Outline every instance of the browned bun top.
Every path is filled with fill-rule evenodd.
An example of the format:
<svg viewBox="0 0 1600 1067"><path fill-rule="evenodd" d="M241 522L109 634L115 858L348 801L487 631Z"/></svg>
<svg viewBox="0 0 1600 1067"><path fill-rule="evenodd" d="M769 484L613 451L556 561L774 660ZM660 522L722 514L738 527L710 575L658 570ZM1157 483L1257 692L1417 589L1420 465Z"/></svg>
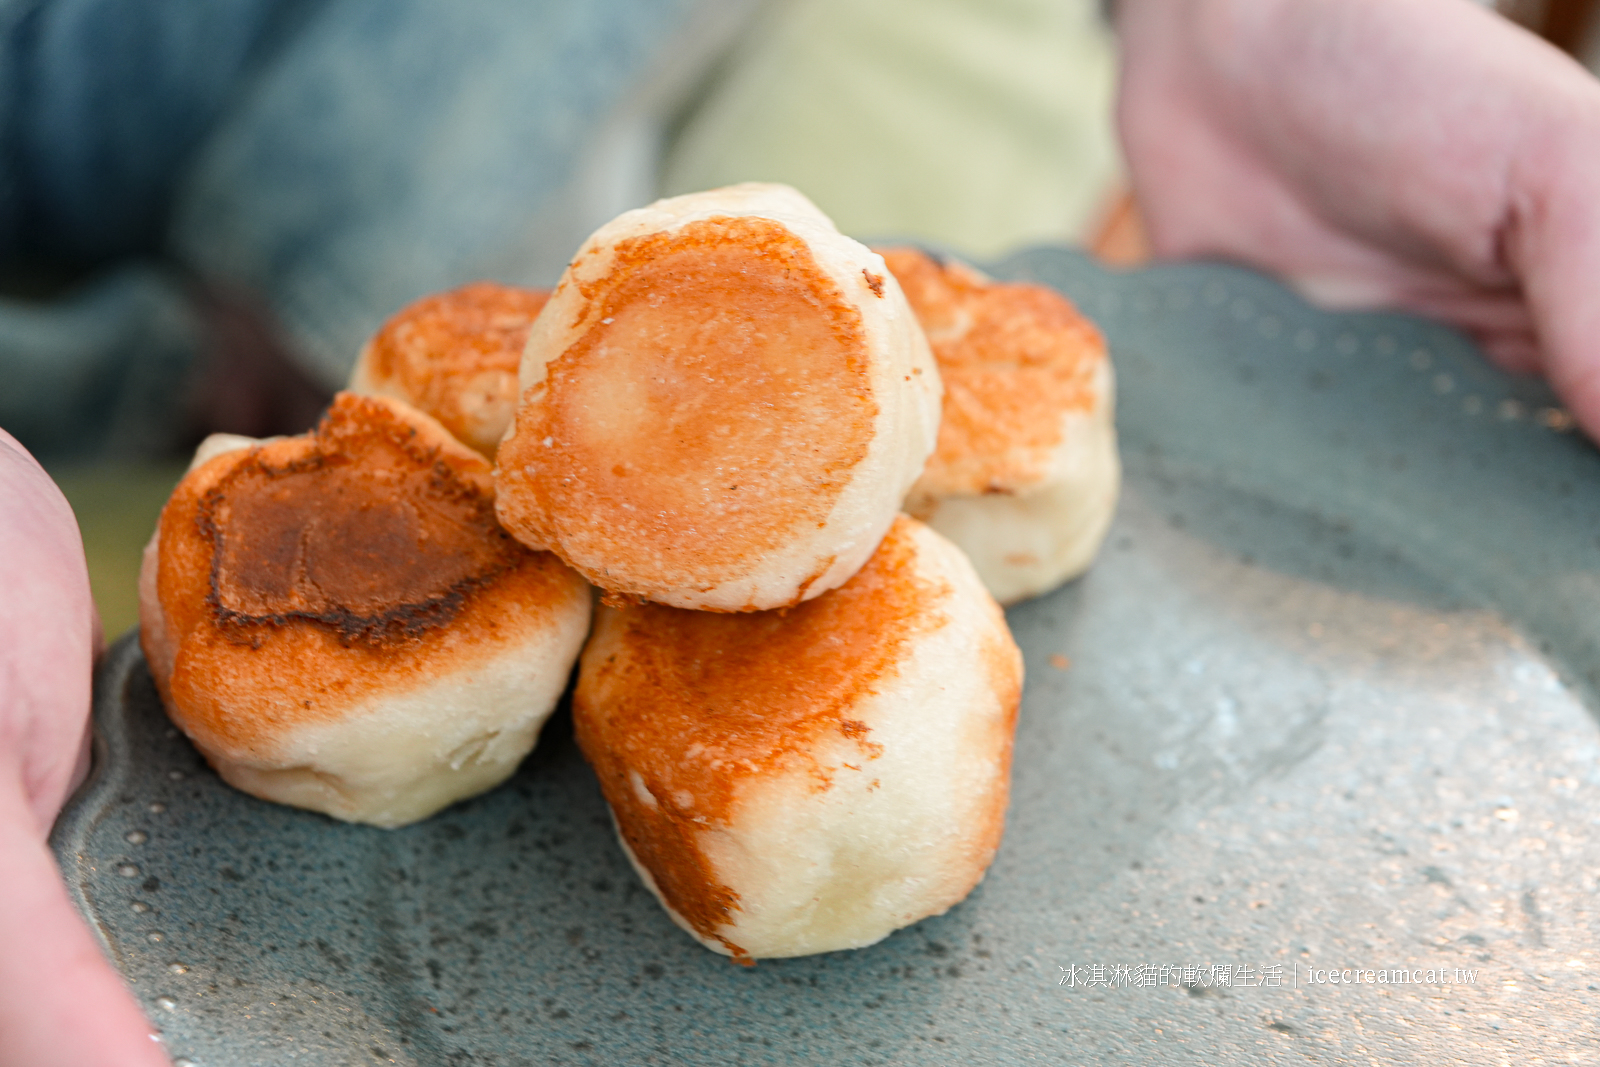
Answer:
<svg viewBox="0 0 1600 1067"><path fill-rule="evenodd" d="M308 446L292 457L273 457L268 449L255 449L212 485L199 504L197 522L214 547L210 590L219 623L234 628L279 625L292 617L325 624L347 638L379 642L450 621L468 589L491 580L522 554L494 520L492 489L481 462L453 466L411 426L387 409L344 394L335 403Z"/></svg>
<svg viewBox="0 0 1600 1067"><path fill-rule="evenodd" d="M992 282L958 261L939 262L916 248L877 249L903 289L928 338L946 388L937 445L923 479L943 491L978 493L1019 489L1044 477L1051 452L1062 442L1063 416L1072 411L1087 412L1103 401L1096 376L1107 355L1102 335L1064 296L1042 285Z"/></svg>
<svg viewBox="0 0 1600 1067"><path fill-rule="evenodd" d="M577 282L582 300L578 338L547 362L543 381L529 389L498 459L503 478L510 472L517 496L503 488L502 516L532 544L582 546L581 557L609 560L619 571L650 570L664 586L714 584L806 529L823 525L855 466L866 456L877 412L861 315L817 262L804 240L771 218L718 216L616 243L611 266L595 280Z"/></svg>
<svg viewBox="0 0 1600 1067"><path fill-rule="evenodd" d="M491 471L483 458L452 439L437 423L397 400L340 393L314 433L223 454L186 475L162 513L156 590L177 650L168 696L191 730L202 729L223 743L251 744L294 722L333 718L367 694L405 690L491 654L549 618L552 610L583 590L577 577L548 554L530 552L502 531L494 519Z"/></svg>
<svg viewBox="0 0 1600 1067"><path fill-rule="evenodd" d="M894 674L910 653L914 637L943 623L937 606L950 589L919 575L909 519L900 516L867 564L843 586L793 608L741 615L691 611L651 604L630 605L601 612L594 640L584 654L573 708L578 742L596 771L628 846L654 877L663 897L695 930L711 939L726 922L738 895L716 883L696 837L701 826L725 824L743 785L798 766L814 777L818 790L827 788L830 776L807 752L828 733L853 741L867 760L877 751L867 724L852 718L851 710ZM656 803L648 804L628 775L635 771Z"/></svg>
<svg viewBox="0 0 1600 1067"><path fill-rule="evenodd" d="M517 374L530 326L549 298L549 290L524 289L490 281L478 281L413 302L388 320L370 342L367 373L372 381L392 383L415 406L439 420L458 439L474 444L480 407L487 401L513 405L517 394Z"/></svg>

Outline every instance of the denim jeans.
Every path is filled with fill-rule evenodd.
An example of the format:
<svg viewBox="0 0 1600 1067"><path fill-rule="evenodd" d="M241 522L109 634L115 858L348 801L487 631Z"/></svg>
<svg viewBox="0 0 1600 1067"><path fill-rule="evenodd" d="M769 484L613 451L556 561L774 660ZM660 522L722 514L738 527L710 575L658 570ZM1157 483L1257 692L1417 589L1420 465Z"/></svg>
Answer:
<svg viewBox="0 0 1600 1067"><path fill-rule="evenodd" d="M422 294L483 276L524 284L550 284L584 235L608 217L652 197L660 134L674 109L745 21L758 0L53 0L0 0L0 261L68 263L87 273L83 286L47 302L0 299L0 424L45 454L158 451L173 444L204 331L188 293L197 285L250 294L267 312L288 351L306 373L329 389L341 385L362 342L391 313Z"/></svg>

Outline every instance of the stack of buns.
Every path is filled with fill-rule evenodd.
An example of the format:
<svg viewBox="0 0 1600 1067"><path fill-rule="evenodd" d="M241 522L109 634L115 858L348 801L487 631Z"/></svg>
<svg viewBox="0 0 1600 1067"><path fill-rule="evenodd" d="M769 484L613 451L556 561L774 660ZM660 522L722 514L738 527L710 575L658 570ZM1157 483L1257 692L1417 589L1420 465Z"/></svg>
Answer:
<svg viewBox="0 0 1600 1067"><path fill-rule="evenodd" d="M320 428L303 438L209 440L164 512L141 578L143 647L171 714L228 782L260 796L382 826L399 826L501 781L531 747L583 650L572 706L578 743L597 774L626 855L673 920L706 946L742 961L860 947L964 899L992 862L1003 824L1023 664L996 601L1035 593L1084 568L1116 496L1109 371L1097 334L1053 293L991 284L971 271L899 249L882 256L845 237L806 199L787 187L751 184L665 200L619 217L590 237L550 294L479 283L407 307L373 338ZM590 582L604 593L590 630ZM973 508L993 496L1013 502L1011 510Z"/></svg>

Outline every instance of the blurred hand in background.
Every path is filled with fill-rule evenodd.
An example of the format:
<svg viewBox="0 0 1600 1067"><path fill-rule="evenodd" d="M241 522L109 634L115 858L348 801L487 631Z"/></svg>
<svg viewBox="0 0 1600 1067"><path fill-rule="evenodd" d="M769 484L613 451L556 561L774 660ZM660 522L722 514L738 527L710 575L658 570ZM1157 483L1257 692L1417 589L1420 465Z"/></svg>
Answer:
<svg viewBox="0 0 1600 1067"><path fill-rule="evenodd" d="M1123 53L1118 113L1123 145L1153 251L1159 258L1221 257L1280 274L1326 306L1397 306L1450 322L1474 335L1497 363L1511 370L1544 373L1592 439L1600 435L1600 261L1600 82L1567 56L1506 20L1464 0L1121 0L1117 17Z"/></svg>

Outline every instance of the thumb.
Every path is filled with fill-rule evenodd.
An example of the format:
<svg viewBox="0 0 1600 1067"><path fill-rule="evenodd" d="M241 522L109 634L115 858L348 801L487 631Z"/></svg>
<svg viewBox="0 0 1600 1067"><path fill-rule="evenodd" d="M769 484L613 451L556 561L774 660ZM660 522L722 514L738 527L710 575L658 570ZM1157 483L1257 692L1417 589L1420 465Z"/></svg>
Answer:
<svg viewBox="0 0 1600 1067"><path fill-rule="evenodd" d="M1509 250L1523 277L1524 291L1534 318L1544 370L1557 393L1591 439L1600 442L1600 201L1593 193L1600 166L1600 107L1591 107L1581 121L1566 127L1569 136L1551 153L1553 164L1541 167L1534 186L1520 196Z"/></svg>
<svg viewBox="0 0 1600 1067"><path fill-rule="evenodd" d="M20 782L0 781L0 870L7 872L4 898L0 907L0 1017L0 1064L50 1064L62 1067L168 1067L164 1048L152 1038L151 1028L72 905L52 856L39 838L32 811L21 795Z"/></svg>

